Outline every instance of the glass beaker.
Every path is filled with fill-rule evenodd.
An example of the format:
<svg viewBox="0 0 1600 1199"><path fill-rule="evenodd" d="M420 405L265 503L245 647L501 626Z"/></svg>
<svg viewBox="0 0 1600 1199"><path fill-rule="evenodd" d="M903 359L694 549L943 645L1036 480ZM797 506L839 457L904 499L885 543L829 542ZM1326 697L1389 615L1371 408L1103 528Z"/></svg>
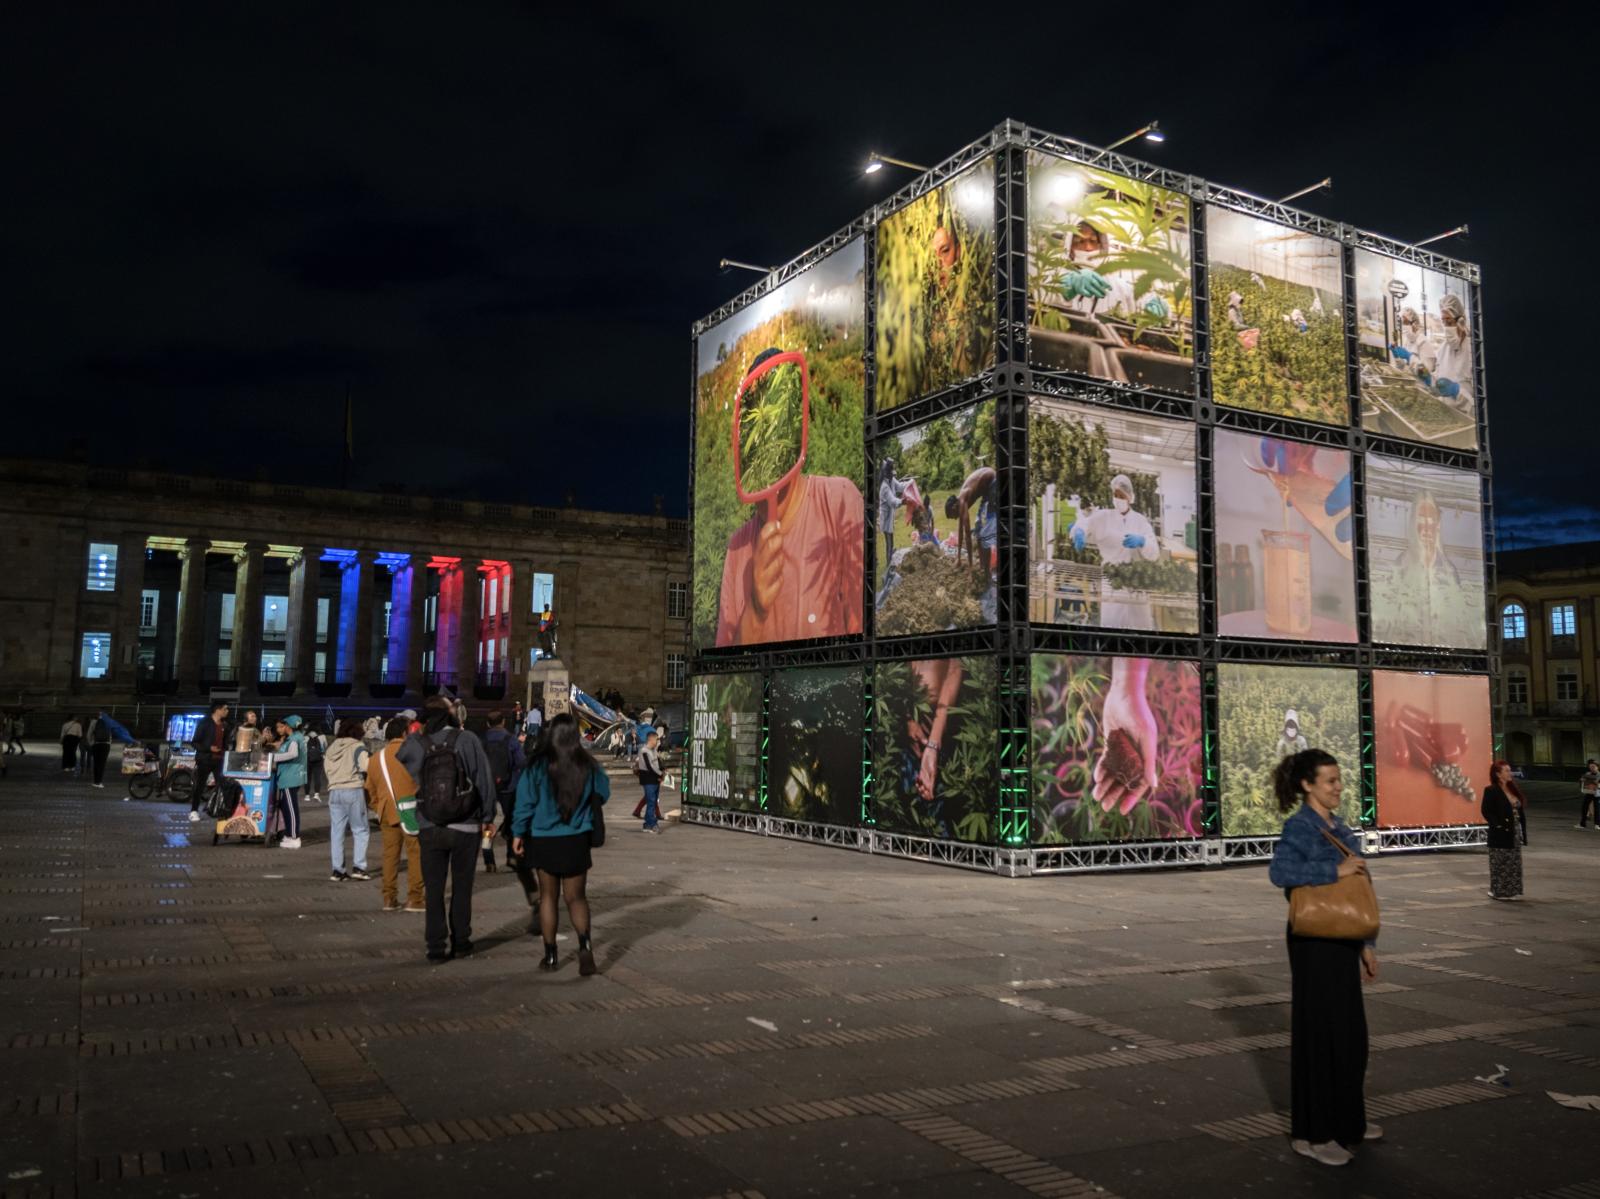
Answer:
<svg viewBox="0 0 1600 1199"><path fill-rule="evenodd" d="M1266 622L1270 632L1295 637L1302 637L1310 634L1312 611L1310 534L1301 532L1262 530L1263 566L1266 606Z"/></svg>

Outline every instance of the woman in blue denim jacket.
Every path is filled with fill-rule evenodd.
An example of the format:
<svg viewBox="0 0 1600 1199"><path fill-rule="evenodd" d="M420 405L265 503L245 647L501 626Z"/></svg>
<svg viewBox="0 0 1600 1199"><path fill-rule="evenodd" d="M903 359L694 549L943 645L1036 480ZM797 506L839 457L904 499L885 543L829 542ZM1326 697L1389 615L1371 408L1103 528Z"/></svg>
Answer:
<svg viewBox="0 0 1600 1199"><path fill-rule="evenodd" d="M1373 943L1296 936L1291 928L1287 936L1292 977L1291 1036L1291 1133L1293 1150L1329 1166L1349 1163L1354 1145L1382 1138L1382 1128L1365 1120L1364 1081L1368 1055L1368 1037L1361 983L1376 980L1378 967ZM1269 870L1271 882L1288 893L1297 887L1327 885L1353 873L1367 873L1358 831L1344 824L1337 814L1343 784L1335 757L1312 747L1282 759L1272 781L1281 812L1294 811L1285 822ZM1322 834L1330 831L1356 856L1348 858Z"/></svg>

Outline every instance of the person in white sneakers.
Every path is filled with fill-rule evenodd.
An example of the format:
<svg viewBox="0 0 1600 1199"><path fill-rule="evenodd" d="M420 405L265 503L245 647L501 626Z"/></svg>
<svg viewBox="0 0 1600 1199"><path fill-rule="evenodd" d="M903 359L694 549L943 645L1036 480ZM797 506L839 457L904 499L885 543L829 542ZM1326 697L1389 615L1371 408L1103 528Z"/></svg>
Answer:
<svg viewBox="0 0 1600 1199"><path fill-rule="evenodd" d="M336 737L328 747L323 760L328 779L328 807L330 818L331 881L368 880L367 853L369 842L368 818L364 791L370 753L363 741L364 731L362 722L356 718L347 718L339 724ZM350 869L345 871L344 845L347 828L354 840L354 851Z"/></svg>
<svg viewBox="0 0 1600 1199"><path fill-rule="evenodd" d="M304 737L300 731L303 722L298 715L291 715L278 721L275 726L274 799L282 819L283 835L278 847L285 849L301 849L299 804L307 779L307 757Z"/></svg>

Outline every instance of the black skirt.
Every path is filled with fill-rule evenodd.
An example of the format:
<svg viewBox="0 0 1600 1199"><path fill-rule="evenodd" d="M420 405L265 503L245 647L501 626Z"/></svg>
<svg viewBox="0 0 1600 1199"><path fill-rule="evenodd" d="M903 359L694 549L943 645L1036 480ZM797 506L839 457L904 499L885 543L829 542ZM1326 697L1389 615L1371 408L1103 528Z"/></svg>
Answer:
<svg viewBox="0 0 1600 1199"><path fill-rule="evenodd" d="M1318 1144L1333 1140L1348 1147L1361 1143L1365 1130L1364 1082L1368 1055L1368 1034L1360 974L1361 942L1299 937L1290 932L1287 939L1292 974L1291 1137Z"/></svg>
<svg viewBox="0 0 1600 1199"><path fill-rule="evenodd" d="M592 867L591 849L588 833L551 837L530 837L526 839L531 846L530 860L537 870L559 878L571 877L585 873Z"/></svg>

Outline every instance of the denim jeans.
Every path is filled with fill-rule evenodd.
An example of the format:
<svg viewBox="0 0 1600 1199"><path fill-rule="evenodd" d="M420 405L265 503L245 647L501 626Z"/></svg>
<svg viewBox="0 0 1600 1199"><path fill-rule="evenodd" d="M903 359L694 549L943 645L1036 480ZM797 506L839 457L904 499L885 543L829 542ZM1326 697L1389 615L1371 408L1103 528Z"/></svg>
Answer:
<svg viewBox="0 0 1600 1199"><path fill-rule="evenodd" d="M660 783L645 783L643 785L645 810L644 815L644 828L653 830L658 824L660 819L659 800Z"/></svg>
<svg viewBox="0 0 1600 1199"><path fill-rule="evenodd" d="M343 788L332 790L327 797L331 823L330 846L333 871L340 872L344 871L344 839L347 828L354 838L353 866L358 869L366 870L369 833L365 794L361 789Z"/></svg>

